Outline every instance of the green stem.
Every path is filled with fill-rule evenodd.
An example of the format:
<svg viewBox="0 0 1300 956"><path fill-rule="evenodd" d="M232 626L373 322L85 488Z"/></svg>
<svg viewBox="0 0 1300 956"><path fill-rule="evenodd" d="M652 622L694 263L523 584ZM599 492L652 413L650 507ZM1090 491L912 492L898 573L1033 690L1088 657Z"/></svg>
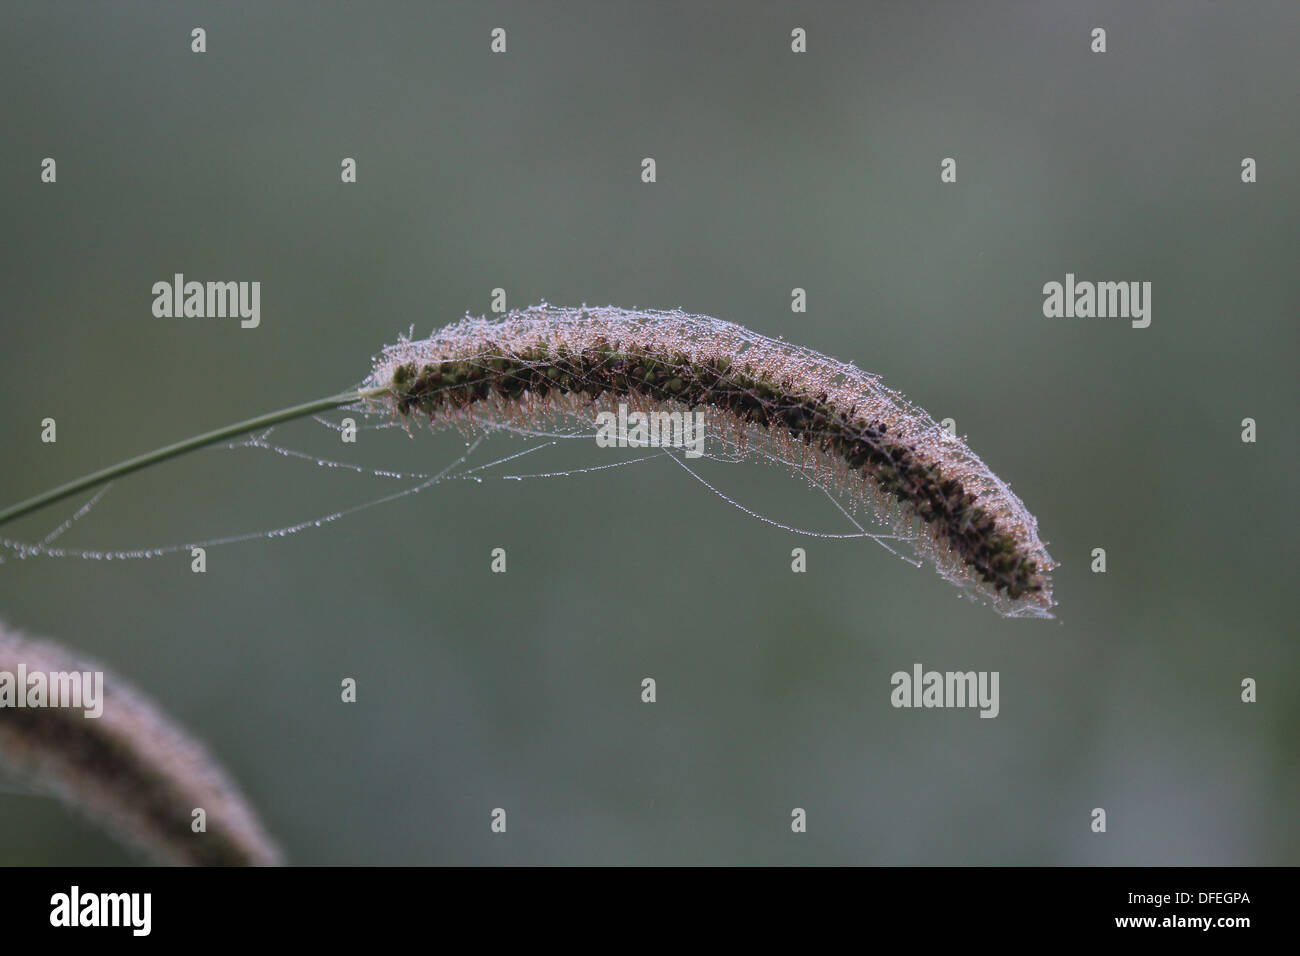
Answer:
<svg viewBox="0 0 1300 956"><path fill-rule="evenodd" d="M386 393L388 388L374 387L335 395L266 414L201 434L118 463L31 498L0 511L0 524L27 514L72 495L152 465L242 434Z"/></svg>

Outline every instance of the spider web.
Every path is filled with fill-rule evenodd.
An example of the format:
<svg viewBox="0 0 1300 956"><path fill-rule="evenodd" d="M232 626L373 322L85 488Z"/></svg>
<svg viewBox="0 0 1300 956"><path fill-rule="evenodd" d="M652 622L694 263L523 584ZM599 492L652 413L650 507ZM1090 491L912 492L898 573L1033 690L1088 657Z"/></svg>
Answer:
<svg viewBox="0 0 1300 956"><path fill-rule="evenodd" d="M834 521L846 530L820 530L800 527L775 519L743 503L707 479L686 460L679 447L650 447L646 453L612 462L552 470L528 470L526 459L538 452L576 441L594 447L597 433L592 419L566 407L526 422L481 418L460 425L468 431L465 450L437 471L412 471L376 466L314 454L280 442L275 427L217 447L228 452L253 451L331 471L350 472L362 478L397 485L395 489L352 505L285 525L228 535L137 548L101 549L66 546L57 541L103 500L113 486L108 483L36 543L0 537L0 561L40 557L105 561L152 559L200 548L217 548L259 540L272 540L326 527L365 511L408 498L452 481L527 481L571 478L668 459L685 472L692 482L753 520L795 535L828 539L870 539L917 568L923 562L905 552L915 537L892 530L869 530L841 503L834 486L810 461L797 461L781 450L752 443L745 436L707 432L702 459L727 465L752 467L755 457L783 467L828 498ZM365 421L355 424L356 431L378 431L403 427L380 412L362 403L342 409L344 414L365 416ZM320 428L341 432L345 426L325 415L312 417Z"/></svg>

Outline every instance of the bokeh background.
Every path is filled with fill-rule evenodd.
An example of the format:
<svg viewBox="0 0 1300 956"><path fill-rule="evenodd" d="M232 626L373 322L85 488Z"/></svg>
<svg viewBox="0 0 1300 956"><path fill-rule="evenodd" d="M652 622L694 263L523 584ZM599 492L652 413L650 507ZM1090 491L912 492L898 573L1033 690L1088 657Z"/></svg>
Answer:
<svg viewBox="0 0 1300 956"><path fill-rule="evenodd" d="M1300 7L1293 3L517 3L5 3L2 7L0 501L8 503L163 442L354 384L383 343L488 309L495 286L517 307L539 301L673 308L720 316L861 364L960 431L1033 510L1057 560L1057 621L1005 620L868 542L794 538L728 507L667 460L554 480L457 482L295 537L211 549L203 576L181 555L150 561L11 560L0 566L0 613L11 624L95 654L146 690L223 760L296 863L1296 864L1300 859L1295 553L1298 249ZM65 539L70 546L124 548L264 529L329 512L392 490L390 484L253 451L213 449L123 480ZM60 804L16 785L0 793L0 863L128 863L136 858ZM463 450L463 436L364 432L357 447L309 421L278 430L284 444L380 467L440 468ZM1000 671L1001 715L892 709L889 676L912 666ZM262 281L262 323L153 318L151 285L172 276ZM1153 324L1043 318L1041 286L1065 277L1153 282ZM727 493L779 521L847 531L826 501L780 470L754 464L710 471ZM76 507L67 503L2 530L38 540ZM535 471L592 463L590 450L538 453ZM483 460L523 450L522 440L494 438ZM491 548L507 548L508 574L489 573ZM1243 156L1258 159L1259 183L1239 182ZM492 808L508 809L508 834L489 833ZM58 184L38 182L44 156L57 158ZM939 162L957 158L958 184L940 184ZM491 28L507 29L508 53L489 53ZM340 183L342 157L358 159L359 182ZM340 703L341 678L357 678L358 703ZM807 808L808 833L790 833L791 808ZM1108 53L1089 52L1092 27L1108 30ZM808 573L790 573L793 546L808 549ZM1259 703L1240 702L1243 677L1259 681ZM208 53L190 53L192 27L207 29ZM1088 572L1094 547L1107 549L1108 573ZM45 416L58 420L57 444L38 441ZM1092 807L1107 809L1108 833L1090 832ZM792 28L807 29L808 53L790 53ZM808 289L808 313L790 312L794 286ZM658 703L639 701L644 676L658 680ZM658 161L658 183L640 183L644 156ZM1258 443L1239 440L1244 416L1258 420Z"/></svg>

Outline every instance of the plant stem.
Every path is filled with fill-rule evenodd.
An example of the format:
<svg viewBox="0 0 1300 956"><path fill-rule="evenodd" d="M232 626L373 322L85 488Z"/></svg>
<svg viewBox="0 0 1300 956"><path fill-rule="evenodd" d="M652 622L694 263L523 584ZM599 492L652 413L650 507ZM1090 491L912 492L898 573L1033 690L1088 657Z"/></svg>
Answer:
<svg viewBox="0 0 1300 956"><path fill-rule="evenodd" d="M207 432L126 460L26 500L0 511L0 524L25 515L69 496L155 464L242 434L386 393L388 388L377 387L338 394L276 411Z"/></svg>

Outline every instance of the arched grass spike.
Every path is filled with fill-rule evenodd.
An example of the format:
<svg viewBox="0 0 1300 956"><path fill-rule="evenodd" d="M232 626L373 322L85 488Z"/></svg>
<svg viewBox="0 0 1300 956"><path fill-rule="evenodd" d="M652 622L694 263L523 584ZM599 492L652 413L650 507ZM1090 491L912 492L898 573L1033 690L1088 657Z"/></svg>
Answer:
<svg viewBox="0 0 1300 956"><path fill-rule="evenodd" d="M710 429L788 455L791 451L809 457L838 490L888 520L951 582L984 598L1004 616L1052 617L1051 571L1057 566L1038 537L1037 522L1016 495L958 438L947 435L929 415L870 374L816 352L763 336L732 323L687 313L603 308L559 308L544 304L491 320L467 317L424 340L403 339L378 355L364 387L217 429L127 460L0 511L0 524L120 476L225 439L330 408L364 402L409 420L419 414L434 424L525 420L554 412L587 417L603 400L621 399L644 410L707 409L713 414Z"/></svg>
<svg viewBox="0 0 1300 956"><path fill-rule="evenodd" d="M165 716L152 702L101 664L76 654L50 641L30 638L0 622L0 671L9 675L45 673L103 673L102 714L88 719L81 708L16 706L11 702L0 708L0 762L105 826L117 838L167 865L268 866L283 863L280 851L237 786L203 746ZM194 809L204 810L206 831L194 832ZM24 685L14 692L28 695Z"/></svg>
<svg viewBox="0 0 1300 956"><path fill-rule="evenodd" d="M480 415L514 418L551 408L579 415L612 396L646 408L684 407L711 410L714 424L780 448L803 445L836 480L838 489L856 500L867 500L902 529L920 524L919 552L953 583L979 591L1004 616L1051 617L1051 571L1056 565L1037 535L1037 522L1016 495L960 439L948 435L928 414L882 384L878 377L810 350L765 337L732 323L686 313L540 305L492 320L468 317L421 341L403 340L380 354L367 385L403 416L423 415L435 423Z"/></svg>

